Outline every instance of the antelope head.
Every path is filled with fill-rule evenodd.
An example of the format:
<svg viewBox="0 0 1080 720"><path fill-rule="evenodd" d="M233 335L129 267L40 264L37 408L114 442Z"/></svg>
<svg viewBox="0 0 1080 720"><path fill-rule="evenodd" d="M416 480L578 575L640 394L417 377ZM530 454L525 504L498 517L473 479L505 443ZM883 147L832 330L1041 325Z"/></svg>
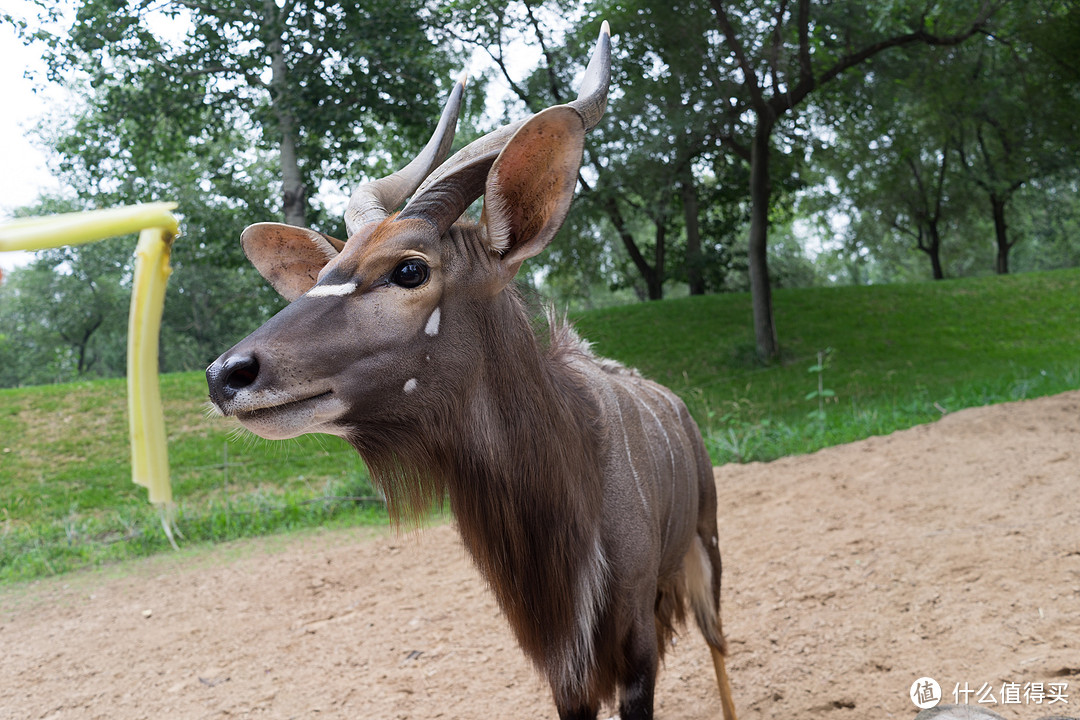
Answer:
<svg viewBox="0 0 1080 720"><path fill-rule="evenodd" d="M264 222L247 227L240 239L245 252L257 269L291 304L211 364L206 373L213 406L260 436L277 440L311 432L338 434L361 449L365 436L391 428L415 427L415 419L459 400L475 386L484 351L476 340L500 322L508 294L504 292L524 260L542 251L564 221L576 184L585 132L598 122L605 108L610 65L610 39L605 22L577 100L545 110L525 120L501 128L469 145L443 164L453 136L465 82L455 85L436 131L420 155L400 171L355 189L345 214L348 239L343 243L309 229ZM465 210L483 194L485 207L479 224L458 222Z"/></svg>

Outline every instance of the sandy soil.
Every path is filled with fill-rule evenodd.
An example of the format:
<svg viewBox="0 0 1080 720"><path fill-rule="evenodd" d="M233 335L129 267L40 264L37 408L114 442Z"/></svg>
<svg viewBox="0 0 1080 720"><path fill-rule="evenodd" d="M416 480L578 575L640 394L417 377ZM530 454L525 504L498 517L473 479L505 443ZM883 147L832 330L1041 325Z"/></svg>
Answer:
<svg viewBox="0 0 1080 720"><path fill-rule="evenodd" d="M725 574L724 617L732 651L729 668L742 719L821 718L840 720L915 716L908 688L922 675L936 678L948 703L957 689L990 687L997 704L983 704L1010 719L1080 713L1080 392L1045 399L957 412L931 425L773 463L717 468ZM452 526L402 535L340 532L240 543L0 590L0 718L553 718L547 690L519 654L486 589L465 556ZM673 720L719 717L708 653L694 630L688 628L669 655L657 689L658 717ZM1003 682L1028 690L1019 702L1004 702ZM1068 701L1037 704L1039 684Z"/></svg>

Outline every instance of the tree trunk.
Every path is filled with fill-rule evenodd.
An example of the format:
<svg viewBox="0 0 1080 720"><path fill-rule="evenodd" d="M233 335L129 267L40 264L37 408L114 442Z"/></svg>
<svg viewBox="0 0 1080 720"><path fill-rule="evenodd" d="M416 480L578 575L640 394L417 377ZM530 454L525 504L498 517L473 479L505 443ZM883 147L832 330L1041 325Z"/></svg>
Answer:
<svg viewBox="0 0 1080 720"><path fill-rule="evenodd" d="M940 257L940 252L936 248L931 251L927 251L932 265L932 276L934 280L943 280L944 276L943 269Z"/></svg>
<svg viewBox="0 0 1080 720"><path fill-rule="evenodd" d="M289 78L281 34L284 30L284 18L279 18L279 11L273 0L264 0L264 19L268 32L267 51L270 57L271 72L270 89L271 105L280 136L279 146L282 182L284 219L287 224L306 227L306 190L298 164L297 149L297 125L288 100Z"/></svg>
<svg viewBox="0 0 1080 720"><path fill-rule="evenodd" d="M940 236L935 222L931 224L929 228L930 240L929 248L925 249L931 260L933 280L944 280L944 274L940 256Z"/></svg>
<svg viewBox="0 0 1080 720"><path fill-rule="evenodd" d="M617 202L614 197L606 197L604 201L604 208L624 245L632 261L645 281L648 292L649 299L660 299L662 295L662 265L659 270L648 264L637 245L622 215ZM662 253L656 256L662 261ZM660 289L654 293L655 287ZM658 250L662 247L658 244Z"/></svg>
<svg viewBox="0 0 1080 720"><path fill-rule="evenodd" d="M699 225L699 211L697 195L691 167L687 164L680 181L680 188L683 204L686 235L686 271L690 295L700 295L705 293L705 285L703 275L703 261Z"/></svg>
<svg viewBox="0 0 1080 720"><path fill-rule="evenodd" d="M764 116L765 111L759 110L751 154L750 190L751 210L748 250L749 275L756 345L759 358L766 362L774 361L780 353L775 326L767 261L768 216L771 197L770 168L770 143L774 120Z"/></svg>
<svg viewBox="0 0 1080 720"><path fill-rule="evenodd" d="M1005 207L1008 198L1000 196L991 192L990 196L995 230L996 248L997 248L995 269L997 274L1009 274L1008 262L1011 245L1008 240L1007 226L1005 215Z"/></svg>
<svg viewBox="0 0 1080 720"><path fill-rule="evenodd" d="M60 333L61 338L74 347L77 358L77 373L80 377L89 370L97 358L89 358L89 343L93 335L102 324L104 320L104 315L95 313L90 325L83 328L79 338L72 337L65 333Z"/></svg>
<svg viewBox="0 0 1080 720"><path fill-rule="evenodd" d="M298 165L295 141L295 125L291 123L291 119L286 112L280 120L282 127L282 138L280 151L283 183L283 210L286 224L306 227L306 207L307 203L306 192L306 187L303 183Z"/></svg>
<svg viewBox="0 0 1080 720"><path fill-rule="evenodd" d="M659 300L663 298L663 292L664 270L666 250L666 235L667 229L666 216L654 221L656 224L654 273L647 279L649 300Z"/></svg>

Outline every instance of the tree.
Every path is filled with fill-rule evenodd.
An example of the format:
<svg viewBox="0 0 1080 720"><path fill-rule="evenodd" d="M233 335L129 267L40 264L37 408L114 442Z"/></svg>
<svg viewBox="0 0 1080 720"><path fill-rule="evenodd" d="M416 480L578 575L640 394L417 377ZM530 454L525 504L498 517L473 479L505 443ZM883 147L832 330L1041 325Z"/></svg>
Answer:
<svg viewBox="0 0 1080 720"><path fill-rule="evenodd" d="M941 110L948 97L941 89L941 75L947 75L947 52L909 48L896 50L887 57L868 60L860 77L840 78L818 96L813 109L815 123L830 130L828 139L823 139L813 155L814 168L850 200L848 214L856 213L864 231L876 225L884 242L897 235L928 258L933 279L943 279L946 275L942 258L943 236L956 226L956 219L966 213L967 198L962 191L962 178L957 177L954 151L959 135L952 121Z"/></svg>
<svg viewBox="0 0 1080 720"><path fill-rule="evenodd" d="M780 124L821 89L877 55L890 49L916 44L945 46L959 44L984 28L994 9L987 3L974 15L947 7L933 14L916 15L904 2L869 5L853 2L818 4L800 0L794 4L781 0L765 11L758 3L710 0L718 26L730 53L725 69L740 78L740 95L728 112L737 123L731 136L722 140L722 145L749 161L751 217L749 231L749 270L757 351L762 360L773 360L780 351L774 323L767 258L768 225L773 189L772 163L774 134Z"/></svg>
<svg viewBox="0 0 1080 720"><path fill-rule="evenodd" d="M700 28L709 22L709 10L703 4L684 0L663 4L639 0L632 2L606 3L592 9L610 19L618 33L616 72L612 81L619 94L609 109L610 121L603 124L593 146L603 162L594 187L585 195L598 198L650 290L649 298L658 298L665 278L669 239L681 237L684 247L680 276L685 279L692 294L704 293L708 287L704 244L728 238L702 238L702 208L722 204L739 206L742 200L727 193L730 166L716 162L715 144L729 130L724 107L733 88L731 81L716 72L721 51ZM653 229L653 262L647 261L621 215L628 209L647 220ZM723 173L715 182L706 182L706 170Z"/></svg>
<svg viewBox="0 0 1080 720"><path fill-rule="evenodd" d="M165 197L179 201L182 233L172 248L172 274L167 289L160 356L162 371L199 369L283 305L280 298L249 265L236 240L246 224L272 213L271 189L275 168L264 154L221 140L197 145L168 162L141 158L141 174L118 173L114 182L100 181L82 161L96 152L95 136L80 136L76 131L84 117L55 129L52 145L90 146L86 155L64 155L55 168L67 195L63 198L42 198L19 214L44 215ZM3 289L5 297L0 313L0 333L6 334L9 362L2 385L69 380L81 375L114 376L125 373L125 340L135 237L43 252L31 269L13 271Z"/></svg>
<svg viewBox="0 0 1080 720"><path fill-rule="evenodd" d="M1075 153L1080 150L1080 122L1080 56L1063 48L1080 34L1080 10L1067 4L1051 3L1051 7L1022 7L1008 17L1009 23L1000 36L965 48L958 59L964 61L963 70L955 77L961 84L950 114L961 134L956 148L961 167L987 199L994 229L995 273L1009 273L1009 255L1017 240L1008 234L1007 209L1016 193L1028 183L1075 167Z"/></svg>
<svg viewBox="0 0 1080 720"><path fill-rule="evenodd" d="M428 35L429 14L422 0L402 0L341 4L310 0L229 0L207 4L188 0L106 2L83 0L76 5L74 24L67 35L32 35L49 43L50 78L59 82L80 73L93 90L89 97L94 110L83 117L102 124L84 127L106 152L97 159L116 158L138 176L146 159L175 157L186 148L245 129L262 148L273 152L280 162L281 210L287 223L307 225L310 196L320 183L378 170L403 147L415 147L427 132L449 85L450 54L433 43ZM43 0L46 16L59 17L66 2ZM171 42L164 34L166 28L183 26L183 41ZM363 155L360 174L348 164Z"/></svg>
<svg viewBox="0 0 1080 720"><path fill-rule="evenodd" d="M281 306L281 300L248 265L236 240L244 226L283 213L291 222L313 223L338 236L344 228L308 190L334 180L381 172L421 145L442 102L440 83L449 84L451 53L435 47L426 34L428 17L420 2L366 3L363 7L304 2L268 3L104 3L88 0L77 5L77 21L68 34L48 36L26 30L26 38L48 40L52 79L70 83L80 100L70 106L71 114L52 117L42 135L55 152L53 166L75 209L166 199L179 201L182 235L175 245L162 334L162 370L199 369ZM101 374L123 373L123 337L102 334L114 319L126 323L126 305L106 319L87 344L84 367ZM72 259L105 253L121 274L119 292L128 293L133 241L69 250ZM50 294L58 301L75 293L67 263L53 264L35 277L64 285L64 292ZM25 375L9 383L70 378L64 368L50 375ZM27 340L27 333L2 330L7 348ZM55 334L33 339L42 348L60 343ZM164 34L179 25L183 41L169 43ZM55 14L63 4L48 1L41 4ZM84 291L98 280L83 276ZM8 306L13 317L24 302Z"/></svg>
<svg viewBox="0 0 1080 720"><path fill-rule="evenodd" d="M1024 241L1017 246L1011 261L1020 271L1057 269L1080 266L1080 172L1075 169L1069 173L1060 173L1052 178L1036 179L1025 185L1013 198L1012 228Z"/></svg>
<svg viewBox="0 0 1080 720"><path fill-rule="evenodd" d="M709 19L709 8L699 3L681 1L664 5L646 1L589 3L570 1L496 3L485 0L470 0L453 4L447 25L456 39L485 51L515 98L531 112L571 99L574 78L594 42L600 19L609 20L618 39L613 48L612 98L601 124L590 132L575 214L603 226L618 240L618 266L632 268L630 284L641 287L642 298L662 298L665 282L674 278L685 279L693 293L705 292L714 273L705 272L708 245L719 240L702 236L702 210L720 202L742 203L727 192L728 183L706 183L701 169L714 167L716 123L723 115L714 104L723 101L723 79L714 73L718 50L699 29ZM508 46L526 41L538 50L539 65L520 79L513 69Z"/></svg>
<svg viewBox="0 0 1080 720"><path fill-rule="evenodd" d="M946 46L959 44L985 27L994 8L987 4L977 14L947 6L920 15L901 1L867 8L863 3L844 2L819 5L803 0L793 3L781 0L765 11L759 3L711 1L709 5L689 0L675 4L643 0L629 3L590 4L590 19L603 14L614 22L619 36L617 67L626 67L612 81L624 94L612 99L613 108L631 108L631 114L620 118L616 109L598 131L611 140L599 143L598 155L611 159L604 172L620 166L619 152L639 163L628 172L614 174L620 187L598 196L642 275L654 286L663 251L656 243L651 263L633 242L632 224L624 216L632 195L628 186L638 183L679 193L687 177L685 166L717 152L730 152L749 165L749 203L748 260L758 352L765 360L775 357L778 347L773 319L767 253L769 213L777 193L789 179L782 171L797 166L797 150L812 138L811 128L796 126L796 111L837 78L888 49L918 44ZM671 202L659 202L654 194L639 194L660 239L667 237L668 209L687 206L679 195ZM649 165L654 172L645 172L639 159L650 157L650 147L664 147L668 161ZM536 77L558 78L564 74L551 59L550 43L541 43L549 72L538 72ZM540 29L538 3L523 3L533 29ZM782 134L785 167L779 167L775 145ZM504 14L487 25L501 31L507 24ZM636 127L630 119L634 114L648 119ZM489 46L504 47L488 33ZM589 198L593 188L586 186L582 197Z"/></svg>
<svg viewBox="0 0 1080 720"><path fill-rule="evenodd" d="M77 255L60 250L45 252L29 266L13 270L0 288L0 335L5 336L0 355L4 368L0 378L0 386L52 382L90 375L97 376L115 374L110 348L118 336L121 349L126 328L126 295L121 283L121 270L107 260L110 254L106 248L98 248L99 252L85 252ZM123 372L122 353L118 371Z"/></svg>
<svg viewBox="0 0 1080 720"><path fill-rule="evenodd" d="M1008 255L1018 238L1007 233L1006 207L1019 190L1034 179L1046 180L1048 189L1054 186L1053 176L1071 167L1076 143L1076 68L1056 48L1078 31L1052 4L1017 4L997 11L993 32L960 45L926 49L909 46L867 61L859 77L838 78L816 101L814 123L831 130L826 150L815 154L813 163L832 175L864 221L868 213L881 216L874 221L907 236L930 260L934 278L946 275L941 255L944 233L951 235L950 251L957 271L966 272L973 246L984 242L987 225L994 230L998 272L1008 270ZM983 221L974 209L988 206L991 211Z"/></svg>

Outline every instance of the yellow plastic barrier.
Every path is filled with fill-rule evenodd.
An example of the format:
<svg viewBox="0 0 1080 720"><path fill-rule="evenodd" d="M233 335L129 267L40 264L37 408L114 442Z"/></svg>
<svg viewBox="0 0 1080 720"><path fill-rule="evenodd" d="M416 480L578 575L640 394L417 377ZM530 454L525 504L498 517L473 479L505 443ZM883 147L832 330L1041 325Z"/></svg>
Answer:
<svg viewBox="0 0 1080 720"><path fill-rule="evenodd" d="M0 251L33 250L88 243L136 232L140 233L135 253L135 268L129 318L127 353L127 375L129 422L132 451L132 477L134 482L147 488L150 501L162 508L162 524L171 543L175 549L172 498L165 428L158 376L158 349L166 283L171 272L169 261L172 242L179 232L177 221L172 212L178 206L174 203L153 203L111 209L58 215L50 217L21 219L0 225Z"/></svg>

